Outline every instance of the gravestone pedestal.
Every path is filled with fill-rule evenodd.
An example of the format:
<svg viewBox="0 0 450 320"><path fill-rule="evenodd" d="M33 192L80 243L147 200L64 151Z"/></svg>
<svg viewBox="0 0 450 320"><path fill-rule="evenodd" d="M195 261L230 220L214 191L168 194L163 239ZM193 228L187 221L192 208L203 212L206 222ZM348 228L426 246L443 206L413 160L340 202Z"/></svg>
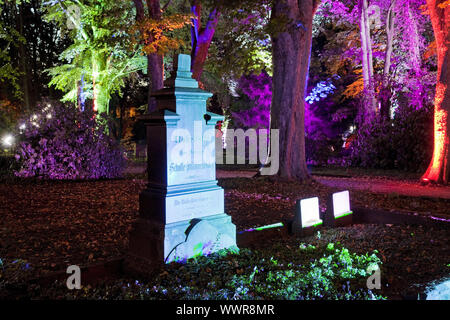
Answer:
<svg viewBox="0 0 450 320"><path fill-rule="evenodd" d="M223 249L236 249L236 229L229 216L224 211L224 190L217 185L215 166L215 124L224 117L206 111L206 101L212 94L198 88L198 83L190 76L190 55L180 55L178 59L178 68L176 74L169 82L172 86L153 93L156 99L157 111L143 117L147 130L148 152L148 186L139 196L139 219L135 222L130 237L130 248L126 268L145 273L163 263L187 259L199 255L205 255Z"/></svg>

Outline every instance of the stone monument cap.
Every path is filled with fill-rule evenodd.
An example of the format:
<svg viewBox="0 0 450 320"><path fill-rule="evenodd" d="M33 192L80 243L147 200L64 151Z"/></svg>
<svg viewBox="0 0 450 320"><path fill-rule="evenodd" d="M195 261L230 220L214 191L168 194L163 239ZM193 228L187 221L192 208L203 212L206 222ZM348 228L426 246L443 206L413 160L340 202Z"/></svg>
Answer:
<svg viewBox="0 0 450 320"><path fill-rule="evenodd" d="M179 54L178 57L178 67L177 71L186 72L190 72L191 61L191 57L189 55L183 54Z"/></svg>
<svg viewBox="0 0 450 320"><path fill-rule="evenodd" d="M190 55L184 54L179 54L174 61L174 69L170 78L165 81L165 87L186 88L194 88L194 89L198 88L198 82L192 78L191 65L191 59Z"/></svg>

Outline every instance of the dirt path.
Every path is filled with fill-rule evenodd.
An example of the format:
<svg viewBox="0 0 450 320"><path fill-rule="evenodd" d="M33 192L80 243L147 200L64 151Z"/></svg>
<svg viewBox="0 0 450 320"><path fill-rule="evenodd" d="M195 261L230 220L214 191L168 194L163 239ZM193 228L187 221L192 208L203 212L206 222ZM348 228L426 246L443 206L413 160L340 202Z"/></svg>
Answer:
<svg viewBox="0 0 450 320"><path fill-rule="evenodd" d="M345 189L362 190L377 193L391 194L395 193L400 195L420 197L428 197L450 199L450 186L446 187L442 186L424 186L417 182L413 181L389 179L378 177L341 177L321 176L315 175L314 178L319 182L327 186ZM228 178L241 177L250 178L254 176L256 172L254 171L233 171L216 169L216 178ZM141 173L145 172L145 166L140 167L127 168L127 173Z"/></svg>
<svg viewBox="0 0 450 320"><path fill-rule="evenodd" d="M255 171L235 171L223 170L217 169L216 172L216 178L231 178L240 177L249 178L253 177L256 173Z"/></svg>
<svg viewBox="0 0 450 320"><path fill-rule="evenodd" d="M348 178L342 178L322 176L313 176L317 181L328 186L346 189L352 189L368 191L378 193L396 193L401 195L421 197L430 197L450 199L450 187L438 186L424 186L417 182L409 181L384 179L375 177L369 178L360 178L356 177Z"/></svg>
<svg viewBox="0 0 450 320"><path fill-rule="evenodd" d="M391 194L396 193L400 195L420 197L426 197L450 199L450 186L446 187L442 186L426 186L422 185L418 182L401 180L389 179L378 177L362 178L364 177L353 177L349 178L345 177L313 176L317 181L327 186L345 189L350 189L367 191L377 193ZM255 175L255 171L233 171L217 170L216 177L219 178L246 177L250 178Z"/></svg>

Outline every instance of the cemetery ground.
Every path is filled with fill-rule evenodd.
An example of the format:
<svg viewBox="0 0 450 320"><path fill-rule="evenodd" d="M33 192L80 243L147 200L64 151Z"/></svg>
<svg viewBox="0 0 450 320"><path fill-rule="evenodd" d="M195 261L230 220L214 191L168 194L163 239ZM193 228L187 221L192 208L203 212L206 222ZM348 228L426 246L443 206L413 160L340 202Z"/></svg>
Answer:
<svg viewBox="0 0 450 320"><path fill-rule="evenodd" d="M449 229L418 225L374 224L360 224L332 229L322 228L318 233L302 238L285 233L279 228L256 232L253 240L243 242L239 237L247 229L293 219L295 200L303 198L319 196L321 209L325 209L327 194L342 190L342 185L322 184L324 179L338 178L339 173L322 172L313 176L317 180L306 183L275 182L268 178L229 177L219 179L219 185L225 189L225 208L237 228L240 253L216 254L191 260L188 264L174 263L165 266L151 277L139 279L111 273L109 280L82 284L82 290L68 290L63 279L47 283L41 280L65 272L69 265L92 266L119 259L127 253L128 237L132 222L138 217L138 194L145 186L145 177L136 170L124 179L93 181L50 181L5 179L0 182L0 299L28 298L85 299L248 299L367 298L366 277L327 277L327 272L339 273L344 267L338 263L354 265L349 272L358 272L364 262L380 260L382 290L371 290L375 295L389 299L417 298L431 282L446 279L450 274ZM450 219L450 199L443 197L434 197L376 191L349 186L352 207L367 207L384 209L388 211L413 212L420 216L432 216L442 219ZM379 172L360 173L354 171L345 173L370 181L396 180L414 185L413 176L381 176ZM448 187L430 187L446 191Z"/></svg>

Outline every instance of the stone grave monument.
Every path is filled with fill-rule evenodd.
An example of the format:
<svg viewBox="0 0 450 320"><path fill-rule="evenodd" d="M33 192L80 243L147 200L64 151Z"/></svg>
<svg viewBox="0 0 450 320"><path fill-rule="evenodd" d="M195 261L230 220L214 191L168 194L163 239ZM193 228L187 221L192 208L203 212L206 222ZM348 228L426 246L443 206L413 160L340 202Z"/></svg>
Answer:
<svg viewBox="0 0 450 320"><path fill-rule="evenodd" d="M217 185L215 162L215 124L224 117L206 111L206 101L212 94L198 88L198 82L192 78L190 56L181 54L176 63L176 71L166 83L166 87L153 93L157 107L156 111L142 117L147 129L148 181L146 189L139 196L139 217L134 224L130 235L129 252L127 259L127 268L136 271L144 273L163 263L174 261L182 261L198 255L205 255L225 248L237 250L236 241L236 227L231 221L231 217L224 212L224 190Z"/></svg>

